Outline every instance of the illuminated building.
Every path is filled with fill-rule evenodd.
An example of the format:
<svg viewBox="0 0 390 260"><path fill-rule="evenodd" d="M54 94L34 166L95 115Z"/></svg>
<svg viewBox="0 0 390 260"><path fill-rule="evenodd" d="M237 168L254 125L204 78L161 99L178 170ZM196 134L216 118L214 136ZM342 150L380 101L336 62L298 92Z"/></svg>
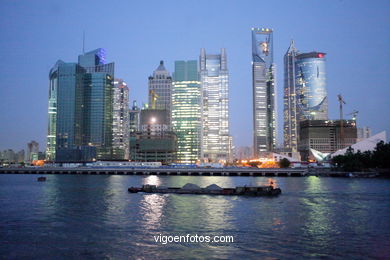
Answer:
<svg viewBox="0 0 390 260"><path fill-rule="evenodd" d="M124 159L128 160L129 158L129 105L128 107L129 99L129 90L126 83L121 79L117 79L119 80L114 81L114 87L113 110L113 154L116 159Z"/></svg>
<svg viewBox="0 0 390 260"><path fill-rule="evenodd" d="M112 156L112 118L114 63L105 64L105 53L104 49L97 49L90 52L79 55L78 63L66 63L60 60L55 65L51 70L49 74L49 120L48 129L47 150L46 154L49 161L64 162L89 161L95 159L110 159Z"/></svg>
<svg viewBox="0 0 390 260"><path fill-rule="evenodd" d="M172 99L172 127L177 136L177 142L178 146L177 155L177 161L180 163L195 163L200 157L200 146L201 122L201 88L200 84L196 59L189 61L175 61L175 71L173 76Z"/></svg>
<svg viewBox="0 0 390 260"><path fill-rule="evenodd" d="M295 68L295 77L296 81L295 86L296 92L297 114L297 118L299 121L306 120L328 120L328 105L326 85L325 53L319 52L311 52L309 53L304 53L296 55Z"/></svg>
<svg viewBox="0 0 390 260"><path fill-rule="evenodd" d="M310 149L314 149L314 150L324 154L329 154L350 146L356 143L357 135L356 122L353 120L343 120L342 125L340 120L306 120L300 122L300 135L298 149L301 154L302 160L307 160L311 158Z"/></svg>
<svg viewBox="0 0 390 260"><path fill-rule="evenodd" d="M163 109L168 111L170 117L171 110L171 106L172 84L172 78L169 73L166 69L162 60L160 64L157 69L153 72L153 76L150 76L148 84L149 88L149 107L153 109ZM155 107L151 107L153 103L155 103ZM154 97L156 99L153 101Z"/></svg>
<svg viewBox="0 0 390 260"><path fill-rule="evenodd" d="M229 102L228 75L226 49L222 48L221 50L221 54L215 55L206 55L205 49L202 48L200 56L200 78L202 90L202 104L201 108L202 120L201 149L201 159L208 162L230 161L232 156L231 147L231 139L229 135Z"/></svg>
<svg viewBox="0 0 390 260"><path fill-rule="evenodd" d="M275 83L276 67L273 61L273 29L266 29L252 28L252 77L253 99L253 115L254 137L254 156L257 157L263 152L271 151L275 148L276 142L276 106Z"/></svg>
<svg viewBox="0 0 390 260"><path fill-rule="evenodd" d="M132 161L159 162L166 164L172 163L176 161L177 143L176 135L170 130L169 121L169 114L167 110L155 109L147 109L141 110L140 117L140 131L131 134L130 143L130 158Z"/></svg>
<svg viewBox="0 0 390 260"><path fill-rule="evenodd" d="M294 41L292 41L289 48L284 56L284 97L283 95L284 103L284 112L283 110L284 122L283 130L284 136L284 148L291 149L291 152L297 152L298 142L298 131L299 123L297 120L297 111L295 79L295 63L298 52L294 45Z"/></svg>

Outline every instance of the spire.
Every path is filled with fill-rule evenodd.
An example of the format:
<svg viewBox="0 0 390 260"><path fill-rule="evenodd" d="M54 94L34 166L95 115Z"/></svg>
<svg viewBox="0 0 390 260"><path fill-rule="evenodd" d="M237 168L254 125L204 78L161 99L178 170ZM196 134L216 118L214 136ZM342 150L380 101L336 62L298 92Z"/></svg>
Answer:
<svg viewBox="0 0 390 260"><path fill-rule="evenodd" d="M160 62L160 65L158 66L157 71L166 71L164 64L164 62L162 59Z"/></svg>
<svg viewBox="0 0 390 260"><path fill-rule="evenodd" d="M287 52L289 53L292 52L297 52L297 49L295 47L295 41L292 39L290 43L290 45Z"/></svg>
<svg viewBox="0 0 390 260"><path fill-rule="evenodd" d="M85 32L83 29L83 41L82 52L84 56L85 53Z"/></svg>

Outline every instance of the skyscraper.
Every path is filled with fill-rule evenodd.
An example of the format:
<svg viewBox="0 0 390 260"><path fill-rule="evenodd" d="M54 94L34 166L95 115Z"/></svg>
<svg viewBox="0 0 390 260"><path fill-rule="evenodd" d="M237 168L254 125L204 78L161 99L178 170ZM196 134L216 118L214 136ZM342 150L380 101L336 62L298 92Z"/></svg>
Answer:
<svg viewBox="0 0 390 260"><path fill-rule="evenodd" d="M297 117L300 121L305 120L328 120L328 105L326 85L325 53L319 52L311 52L309 53L303 53L296 56L295 70L296 86Z"/></svg>
<svg viewBox="0 0 390 260"><path fill-rule="evenodd" d="M51 70L49 74L50 85L49 86L49 116L47 150L47 159L51 161L65 162L74 161L83 161L90 160L97 156L99 160L112 157L112 114L113 92L114 63L105 64L105 52L102 48L80 55L78 63L66 63L60 60L55 65Z"/></svg>
<svg viewBox="0 0 390 260"><path fill-rule="evenodd" d="M126 83L121 79L114 80L113 115L113 154L116 159L129 159L129 119L129 90Z"/></svg>
<svg viewBox="0 0 390 260"><path fill-rule="evenodd" d="M297 122L297 112L295 76L296 76L295 69L296 56L298 55L298 52L294 45L294 41L291 41L290 46L284 56L284 94L283 98L284 102L284 112L283 110L284 122L283 130L284 136L284 147L290 149L294 152L297 152L298 147L299 122Z"/></svg>
<svg viewBox="0 0 390 260"><path fill-rule="evenodd" d="M153 72L153 76L149 76L149 108L154 109L163 109L167 110L170 116L171 110L171 106L172 84L172 78L170 74L166 69L162 60L160 64L157 69Z"/></svg>
<svg viewBox="0 0 390 260"><path fill-rule="evenodd" d="M49 74L50 85L49 86L49 109L48 113L49 117L47 151L47 159L51 161L59 161L60 158L65 160L74 161L75 149L82 145L83 133L83 88L83 77L85 73L84 69L76 63L66 63L59 60L51 70Z"/></svg>
<svg viewBox="0 0 390 260"><path fill-rule="evenodd" d="M292 152L297 152L299 143L300 122L307 120L328 120L328 107L326 85L325 58L325 53L319 52L301 53L294 47L294 41L292 41L284 57L284 147L292 150Z"/></svg>
<svg viewBox="0 0 390 260"><path fill-rule="evenodd" d="M266 29L252 28L252 77L253 99L253 115L254 137L254 156L258 157L261 152L271 151L275 148L276 142L276 117L275 72L276 68L273 59L273 29Z"/></svg>
<svg viewBox="0 0 390 260"><path fill-rule="evenodd" d="M198 67L196 59L189 61L175 61L175 71L173 75L172 100L172 122L173 130L177 136L177 142L178 146L177 157L178 162L183 163L195 163L200 157L201 123L201 86L199 80Z"/></svg>
<svg viewBox="0 0 390 260"><path fill-rule="evenodd" d="M200 55L200 78L202 89L202 104L201 108L202 116L201 153L201 159L213 162L224 161L229 161L231 158L231 140L229 134L229 90L228 88L229 82L226 51L223 47L221 50L221 54L215 55L206 55L205 49L202 48Z"/></svg>
<svg viewBox="0 0 390 260"><path fill-rule="evenodd" d="M114 63L110 63L106 64L106 53L104 49L100 48L79 56L79 65L83 67L86 71L83 84L84 88L84 95L83 132L84 136L83 144L86 145L96 147L97 159L112 159L112 131L113 115Z"/></svg>

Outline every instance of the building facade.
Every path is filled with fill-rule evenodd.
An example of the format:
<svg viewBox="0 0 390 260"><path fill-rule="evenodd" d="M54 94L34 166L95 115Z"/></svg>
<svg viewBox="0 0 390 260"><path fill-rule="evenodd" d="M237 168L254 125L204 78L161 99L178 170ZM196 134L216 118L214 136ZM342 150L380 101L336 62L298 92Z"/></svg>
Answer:
<svg viewBox="0 0 390 260"><path fill-rule="evenodd" d="M295 68L296 78L296 87L295 85L297 104L297 117L299 121L306 120L328 120L328 105L326 83L326 76L325 57L326 53L318 52L311 52L309 53L302 53L296 56Z"/></svg>
<svg viewBox="0 0 390 260"><path fill-rule="evenodd" d="M112 120L114 63L105 64L105 52L102 48L80 55L78 63L66 63L60 60L55 65L51 70L49 74L49 103L48 116L49 118L46 157L48 161L64 162L87 161L95 159L108 159L112 157Z"/></svg>
<svg viewBox="0 0 390 260"><path fill-rule="evenodd" d="M114 81L114 87L113 110L113 154L116 159L122 159L129 160L129 136L130 132L129 127L130 127L129 112L129 90L126 83L122 79L118 79Z"/></svg>
<svg viewBox="0 0 390 260"><path fill-rule="evenodd" d="M300 122L300 136L298 148L301 155L302 160L312 159L310 151L312 149L324 154L330 154L346 147L348 147L356 143L357 135L356 122L353 120L343 120L342 124L340 120L306 120Z"/></svg>
<svg viewBox="0 0 390 260"><path fill-rule="evenodd" d="M167 110L150 109L141 110L140 117L140 130L131 134L130 141L130 159L133 161L156 162L160 162L163 164L169 164L176 161L177 143L176 135L171 131L169 123L169 115Z"/></svg>
<svg viewBox="0 0 390 260"><path fill-rule="evenodd" d="M158 67L153 73L153 75L149 77L148 88L149 86L149 108L154 109L161 109L169 111L169 115L171 112L171 107L172 85L172 78L170 74L164 65L164 61L160 61L160 65Z"/></svg>
<svg viewBox="0 0 390 260"><path fill-rule="evenodd" d="M284 107L283 113L284 123L283 127L284 143L284 148L291 149L292 152L297 152L298 148L298 127L299 127L297 119L297 106L295 80L296 73L295 70L296 57L298 54L298 52L294 45L294 41L292 41L289 48L284 56L284 91L283 95Z"/></svg>
<svg viewBox="0 0 390 260"><path fill-rule="evenodd" d="M83 145L90 146L85 148L93 147L96 148L96 158L99 160L108 160L113 158L113 151L112 146L113 134L112 130L113 124L113 106L114 84L114 63L106 63L106 53L104 49L100 48L79 56L79 63L86 71L84 78L84 97L83 130L84 136Z"/></svg>
<svg viewBox="0 0 390 260"><path fill-rule="evenodd" d="M221 54L214 55L206 55L206 51L202 47L200 55L200 79L202 90L202 104L201 108L202 120L201 145L201 159L210 162L223 162L230 161L232 157L231 145L232 141L229 132L229 78L227 64L227 58L226 51L223 47L221 50Z"/></svg>
<svg viewBox="0 0 390 260"><path fill-rule="evenodd" d="M190 61L175 61L175 71L173 75L172 102L172 124L173 130L177 136L178 151L177 152L177 162L182 163L196 163L200 158L201 122L202 124L201 109L201 88L198 71L198 65L196 60L192 60Z"/></svg>
<svg viewBox="0 0 390 260"><path fill-rule="evenodd" d="M268 29L252 28L252 78L253 100L253 114L254 140L253 144L255 157L259 157L260 153L274 150L276 143L276 99L275 86L276 82L275 78L276 72L276 67L273 61L273 29Z"/></svg>

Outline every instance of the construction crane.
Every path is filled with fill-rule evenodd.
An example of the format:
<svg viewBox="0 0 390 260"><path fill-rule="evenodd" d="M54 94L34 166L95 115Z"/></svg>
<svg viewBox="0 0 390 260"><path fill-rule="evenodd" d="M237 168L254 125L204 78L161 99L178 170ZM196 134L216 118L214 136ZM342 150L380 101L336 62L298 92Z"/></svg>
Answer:
<svg viewBox="0 0 390 260"><path fill-rule="evenodd" d="M352 120L356 121L357 117L357 114L360 112L356 110L355 110L350 113L346 115L352 115Z"/></svg>
<svg viewBox="0 0 390 260"><path fill-rule="evenodd" d="M343 118L343 104L347 104L346 103L340 93L338 96L338 99L340 107L340 119L342 122Z"/></svg>
<svg viewBox="0 0 390 260"><path fill-rule="evenodd" d="M343 125L343 104L347 104L346 103L341 95L342 94L338 94L338 99L340 107L340 147L336 149L339 149L344 148L343 145L344 130Z"/></svg>
<svg viewBox="0 0 390 260"><path fill-rule="evenodd" d="M156 109L156 104L157 100L159 97L160 96L156 94L154 90L150 90L151 102L151 107L152 109Z"/></svg>

